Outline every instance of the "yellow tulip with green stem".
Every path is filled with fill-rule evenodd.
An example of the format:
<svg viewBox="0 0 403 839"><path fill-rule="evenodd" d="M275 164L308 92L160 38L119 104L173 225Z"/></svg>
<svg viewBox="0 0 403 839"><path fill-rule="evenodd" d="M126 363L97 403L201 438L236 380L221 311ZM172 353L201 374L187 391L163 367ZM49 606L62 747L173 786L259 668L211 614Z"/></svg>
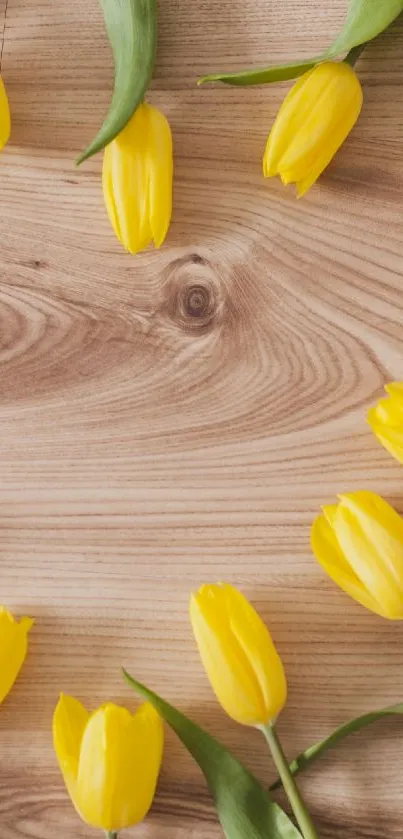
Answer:
<svg viewBox="0 0 403 839"><path fill-rule="evenodd" d="M203 585L198 592L192 595L190 605L190 616L195 639L209 680L218 700L228 715L241 724L258 728L266 739L300 829L305 839L317 839L317 832L290 770L276 731L276 720L286 701L287 693L286 679L282 663L267 628L254 608L238 590L227 584Z"/></svg>
<svg viewBox="0 0 403 839"><path fill-rule="evenodd" d="M81 818L91 826L103 829L108 836L115 839L120 830L135 825L144 819L153 801L162 759L164 738L162 720L150 703L144 703L133 716L127 709L108 702L91 714L77 699L62 694L53 715L53 742L59 765L70 797Z"/></svg>
<svg viewBox="0 0 403 839"><path fill-rule="evenodd" d="M210 73L199 80L199 84L218 82L233 86L249 86L269 84L299 79L286 97L275 122L267 144L263 162L264 176L269 177L279 175L284 184L296 183L298 196L302 196L309 190L330 162L350 132L360 113L362 102L361 86L353 69L354 64L366 45L381 34L403 11L403 0L349 0L344 21L340 30L332 42L322 53L303 58L293 57L283 64L253 67L243 70Z"/></svg>
<svg viewBox="0 0 403 839"><path fill-rule="evenodd" d="M79 164L99 151L104 150L102 181L105 206L113 229L119 241L128 252L136 254L153 243L157 249L161 246L168 232L172 211L173 171L172 137L169 124L164 114L144 100L152 79L157 47L157 0L127 0L120 2L113 0L100 0L106 27L114 57L115 71L114 89L108 113L95 138L77 160Z"/></svg>

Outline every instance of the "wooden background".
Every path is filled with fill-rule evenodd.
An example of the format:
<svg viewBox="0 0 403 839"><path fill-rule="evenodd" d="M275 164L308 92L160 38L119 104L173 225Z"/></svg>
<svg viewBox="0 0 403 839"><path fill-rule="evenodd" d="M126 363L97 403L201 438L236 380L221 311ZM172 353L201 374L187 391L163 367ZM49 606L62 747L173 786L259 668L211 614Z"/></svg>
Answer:
<svg viewBox="0 0 403 839"><path fill-rule="evenodd" d="M51 717L60 689L74 694L93 707L108 697L134 707L135 698L120 680L121 663L219 736L263 779L275 778L262 739L228 720L215 703L192 641L186 609L191 588L221 578L237 584L255 603L270 626L288 673L289 701L278 726L290 756L350 716L403 699L403 627L368 614L335 588L311 557L308 528L321 503L332 501L338 491L366 487L384 494L403 512L403 470L376 444L364 418L389 378L403 378L403 175L403 24L396 25L367 50L357 67L366 93L362 118L330 169L304 200L261 176L261 157L268 130L288 85L249 90L195 86L199 74L318 53L341 25L348 0L161 0L158 62L151 100L165 111L172 125L176 153L175 204L171 231L164 249L134 258L124 253L110 230L100 191L100 157L75 170L74 157L93 136L107 108L112 80L111 57L97 0L1 0L4 34L2 69L13 111L13 139L0 160L0 507L1 599L17 612L36 616L27 665L13 693L1 709L0 839L46 839L96 836L77 817L68 799L51 750ZM301 782L322 839L399 839L403 823L403 722L396 718L357 736L308 772ZM170 735L155 808L143 826L127 835L144 839L218 839L221 833L200 772Z"/></svg>

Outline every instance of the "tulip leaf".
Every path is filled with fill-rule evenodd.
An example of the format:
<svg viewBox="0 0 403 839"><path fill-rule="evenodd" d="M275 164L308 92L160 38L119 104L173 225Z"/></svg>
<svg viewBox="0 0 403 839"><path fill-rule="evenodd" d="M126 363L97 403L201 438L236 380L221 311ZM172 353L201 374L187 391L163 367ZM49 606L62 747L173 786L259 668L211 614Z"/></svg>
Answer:
<svg viewBox="0 0 403 839"><path fill-rule="evenodd" d="M243 71L224 74L212 74L202 77L198 82L199 85L209 82L221 82L235 86L250 86L285 81L296 78L313 67L317 62L321 60L321 56L305 61L295 63L280 65L274 65L269 67L252 69Z"/></svg>
<svg viewBox="0 0 403 839"><path fill-rule="evenodd" d="M77 165L101 150L113 140L126 125L143 99L151 80L155 59L157 32L157 21L156 0L101 0L107 31L114 55L115 71L114 91L108 114L96 137L77 160Z"/></svg>
<svg viewBox="0 0 403 839"><path fill-rule="evenodd" d="M201 768L215 802L218 814L225 836L229 839L301 839L301 834L283 810L271 800L268 793L256 778L225 748L214 738L171 705L133 678L124 670L124 676L129 685L139 694L151 703L176 734Z"/></svg>
<svg viewBox="0 0 403 839"><path fill-rule="evenodd" d="M206 75L199 80L199 84L210 82L220 82L231 85L247 86L284 81L296 78L317 64L323 61L336 58L348 52L354 48L373 39L388 27L398 16L403 10L403 0L351 0L344 26L331 46L321 55L300 62L296 61L281 65L272 65L267 67L229 73L219 73Z"/></svg>
<svg viewBox="0 0 403 839"><path fill-rule="evenodd" d="M389 26L403 10L403 0L351 0L345 24L335 41L326 53L325 57L333 58L350 51L354 47L372 40Z"/></svg>
<svg viewBox="0 0 403 839"><path fill-rule="evenodd" d="M385 717L396 715L403 715L403 702L374 712L368 713L351 720L335 729L329 736L310 747L303 752L289 765L293 775L297 775L313 763L316 759L335 746L342 740L349 735L356 732L369 725ZM273 791L281 786L281 782L279 778L269 789Z"/></svg>

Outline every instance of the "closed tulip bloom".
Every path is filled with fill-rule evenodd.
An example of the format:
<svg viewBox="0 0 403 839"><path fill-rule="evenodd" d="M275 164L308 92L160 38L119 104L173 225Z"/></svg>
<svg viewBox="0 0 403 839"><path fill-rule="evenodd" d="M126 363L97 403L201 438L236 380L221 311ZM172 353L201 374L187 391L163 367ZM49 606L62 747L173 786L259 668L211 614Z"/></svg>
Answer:
<svg viewBox="0 0 403 839"><path fill-rule="evenodd" d="M378 404L368 412L368 421L374 433L382 445L401 463L403 463L403 382L395 382L386 385L385 390L389 396L379 400Z"/></svg>
<svg viewBox="0 0 403 839"><path fill-rule="evenodd" d="M105 203L109 218L116 235L126 250L134 254L146 248L152 241L157 249L164 241L168 231L172 210L173 161L171 129L164 115L154 107L143 102L137 109L125 128L105 149L103 161L103 189Z"/></svg>
<svg viewBox="0 0 403 839"><path fill-rule="evenodd" d="M323 512L313 523L311 537L312 549L318 561L329 575L344 591L361 604L375 613L392 620L403 620L403 520L393 508L381 497L369 491L361 491L339 496L338 504L323 507Z"/></svg>
<svg viewBox="0 0 403 839"><path fill-rule="evenodd" d="M67 789L75 807L82 819L94 827L113 833L142 821L152 804L163 754L163 724L156 711L147 703L141 706L134 715L124 708L108 703L98 709L91 715L78 700L62 694L53 716L53 738L55 751Z"/></svg>
<svg viewBox="0 0 403 839"><path fill-rule="evenodd" d="M0 150L2 150L8 141L10 136L11 128L11 120L8 99L5 87L2 79L0 75Z"/></svg>
<svg viewBox="0 0 403 839"><path fill-rule="evenodd" d="M19 622L15 620L12 614L2 606L0 609L0 702L2 702L10 691L20 671L26 657L28 645L28 634L33 624L33 620L27 617L23 617Z"/></svg>
<svg viewBox="0 0 403 839"><path fill-rule="evenodd" d="M267 628L253 607L239 591L227 584L203 585L197 593L192 595L190 605L190 616L194 634L205 669L217 698L228 715L241 724L257 726L266 724L276 718L285 704L287 691L284 669Z"/></svg>
<svg viewBox="0 0 403 839"><path fill-rule="evenodd" d="M285 185L295 182L299 198L307 192L328 165L352 129L361 111L363 97L361 85L352 67L346 62L326 62L316 66L301 77L292 88L286 97L279 111L268 140L263 160L263 169L265 177L279 176Z"/></svg>

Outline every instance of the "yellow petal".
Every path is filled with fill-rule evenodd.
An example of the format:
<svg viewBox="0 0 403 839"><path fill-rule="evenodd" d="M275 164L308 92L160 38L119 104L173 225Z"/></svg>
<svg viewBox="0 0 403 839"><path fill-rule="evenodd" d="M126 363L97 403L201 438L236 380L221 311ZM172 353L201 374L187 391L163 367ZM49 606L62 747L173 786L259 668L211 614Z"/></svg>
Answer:
<svg viewBox="0 0 403 839"><path fill-rule="evenodd" d="M393 396L381 398L377 405L370 412L379 423L398 427L399 425L401 428L403 421L403 400L402 396L394 394Z"/></svg>
<svg viewBox="0 0 403 839"><path fill-rule="evenodd" d="M332 507L324 508L324 514L319 516L314 520L311 530L311 544L314 555L331 579L343 590L361 605L378 614L384 615L380 606L374 598L370 595L345 558L341 550L333 529L331 522L337 509L337 504Z"/></svg>
<svg viewBox="0 0 403 839"><path fill-rule="evenodd" d="M278 715L286 700L286 682L282 664L267 629L253 608L239 592L227 585L204 585L197 594L191 596L190 613L193 630L202 660L214 691L224 710L235 720L246 725L264 724Z"/></svg>
<svg viewBox="0 0 403 839"><path fill-rule="evenodd" d="M127 250L134 254L148 246L153 240L158 247L165 237L170 222L172 206L172 184L173 172L171 132L167 120L158 110L143 102L138 108L127 125L114 141L108 145L104 152L103 167L103 189L105 203L111 223L116 235Z"/></svg>
<svg viewBox="0 0 403 839"><path fill-rule="evenodd" d="M24 617L18 623L14 618L12 614L2 606L0 609L0 702L2 702L11 689L17 677L26 657L28 643L27 639L28 633L34 623L30 618Z"/></svg>
<svg viewBox="0 0 403 839"><path fill-rule="evenodd" d="M145 157L147 149L147 123L143 105L141 104L127 125L114 141L105 148L103 163L103 188L105 204L115 233L120 241L127 250L134 254L143 249L151 242L152 234L149 222L149 212L148 203L149 199L147 169Z"/></svg>
<svg viewBox="0 0 403 839"><path fill-rule="evenodd" d="M224 585L227 602L227 609L231 631L245 655L248 661L250 661L262 695L266 721L276 718L282 709L286 701L287 687L283 665L266 626L256 611L242 594L236 589L229 585Z"/></svg>
<svg viewBox="0 0 403 839"><path fill-rule="evenodd" d="M310 97L305 94L306 85L314 70L309 70L298 79L286 96L280 108L268 138L264 155L264 177L271 177L279 174L279 164L284 154L284 150L292 139L295 132L308 115L311 107Z"/></svg>
<svg viewBox="0 0 403 839"><path fill-rule="evenodd" d="M403 382L395 381L385 384L385 390L388 395L401 402L403 401Z"/></svg>
<svg viewBox="0 0 403 839"><path fill-rule="evenodd" d="M377 425L377 422L370 421L370 424L375 435L384 448L400 463L403 463L403 432Z"/></svg>
<svg viewBox="0 0 403 839"><path fill-rule="evenodd" d="M162 113L157 109L147 105L148 113L148 156L149 178L149 202L150 224L155 247L159 248L165 240L170 224L172 208L173 161L172 138L169 122Z"/></svg>
<svg viewBox="0 0 403 839"><path fill-rule="evenodd" d="M399 382L389 384L385 388L390 397L383 398L378 401L377 405L368 412L368 421L374 433L383 446L400 462L403 463L403 384Z"/></svg>
<svg viewBox="0 0 403 839"><path fill-rule="evenodd" d="M351 567L364 585L367 591L377 602L385 615L391 619L403 619L403 520L386 501L374 493L366 491L362 491L340 496L335 522L335 531L341 549Z"/></svg>
<svg viewBox="0 0 403 839"><path fill-rule="evenodd" d="M89 713L79 701L72 697L61 694L60 698L53 715L53 744L58 761L66 786L75 806L78 807L76 792L76 785L81 743L85 728L89 719Z"/></svg>
<svg viewBox="0 0 403 839"><path fill-rule="evenodd" d="M5 87L2 79L0 76L0 151L5 146L9 139L11 130L11 120L8 99Z"/></svg>
<svg viewBox="0 0 403 839"><path fill-rule="evenodd" d="M144 818L152 802L162 757L163 743L163 733L162 722L154 710L148 705L144 706L133 716L125 709L108 703L92 715L84 733L81 749L77 787L78 808L83 818L91 825L109 831L116 831L135 824Z"/></svg>
<svg viewBox="0 0 403 839"><path fill-rule="evenodd" d="M403 413L399 404L388 398L384 398L379 401L376 407L372 408L368 413L368 419L378 425L387 427L398 428L402 426L403 418Z"/></svg>

